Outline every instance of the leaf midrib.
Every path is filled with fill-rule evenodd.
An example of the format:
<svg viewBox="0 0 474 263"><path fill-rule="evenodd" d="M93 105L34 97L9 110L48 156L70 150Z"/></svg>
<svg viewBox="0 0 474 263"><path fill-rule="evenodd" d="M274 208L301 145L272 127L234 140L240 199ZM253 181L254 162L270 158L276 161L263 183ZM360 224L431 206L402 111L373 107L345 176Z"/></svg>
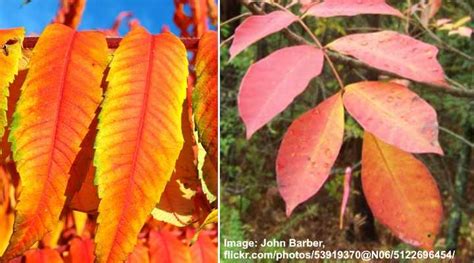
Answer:
<svg viewBox="0 0 474 263"><path fill-rule="evenodd" d="M385 115L389 117L389 119L393 119L397 120L393 123L402 123L406 125L399 125L393 126L393 127L402 129L410 134L414 135L418 140L424 142L424 143L430 145L429 141L427 141L425 137L415 131L417 130L410 129L411 125L412 124L408 122L401 118L396 115L391 114L391 111L387 111L379 102L378 97L376 100L372 99L367 95L366 96L365 90L358 88L352 88L353 93L356 95L358 94L366 99L366 101L377 108L378 112L380 112Z"/></svg>

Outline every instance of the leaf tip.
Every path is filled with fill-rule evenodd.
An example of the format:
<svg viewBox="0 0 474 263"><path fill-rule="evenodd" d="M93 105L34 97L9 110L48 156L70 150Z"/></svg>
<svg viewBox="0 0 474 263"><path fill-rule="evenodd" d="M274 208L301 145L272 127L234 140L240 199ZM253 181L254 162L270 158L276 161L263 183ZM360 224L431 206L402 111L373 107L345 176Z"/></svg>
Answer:
<svg viewBox="0 0 474 263"><path fill-rule="evenodd" d="M249 140L250 140L250 139L255 132L255 129L247 127L246 130L246 139Z"/></svg>
<svg viewBox="0 0 474 263"><path fill-rule="evenodd" d="M287 202L286 207L286 216L289 218L291 215L296 206L292 204L288 204Z"/></svg>

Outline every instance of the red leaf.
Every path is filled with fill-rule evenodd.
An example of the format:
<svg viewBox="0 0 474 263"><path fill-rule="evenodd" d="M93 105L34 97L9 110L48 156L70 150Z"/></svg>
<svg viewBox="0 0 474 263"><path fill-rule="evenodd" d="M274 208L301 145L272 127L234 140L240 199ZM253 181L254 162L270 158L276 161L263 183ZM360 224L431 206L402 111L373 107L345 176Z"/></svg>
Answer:
<svg viewBox="0 0 474 263"><path fill-rule="evenodd" d="M136 245L134 251L129 256L126 262L127 263L148 263L150 262L149 253L149 248L144 245L140 243Z"/></svg>
<svg viewBox="0 0 474 263"><path fill-rule="evenodd" d="M62 263L63 261L60 255L56 250L48 248L44 248L46 249L40 249L30 250L26 252L25 251L24 257L25 255L25 263Z"/></svg>
<svg viewBox="0 0 474 263"><path fill-rule="evenodd" d="M288 26L297 20L297 17L285 11L275 11L265 15L255 15L249 17L245 20L236 28L233 41L229 51L232 59L239 53L255 42L271 34L279 31Z"/></svg>
<svg viewBox="0 0 474 263"><path fill-rule="evenodd" d="M319 75L321 72L323 64L323 54L321 50L307 45L303 45L280 49L267 57L257 62L250 67L243 79L241 84L238 101L239 112L247 128L247 138L250 138L253 133L260 128L285 109L293 100L298 95L305 89L311 79Z"/></svg>
<svg viewBox="0 0 474 263"><path fill-rule="evenodd" d="M191 256L189 248L182 243L179 239L166 229L162 229L159 231L151 231L149 240L150 252L150 262L176 263L185 263L191 261Z"/></svg>
<svg viewBox="0 0 474 263"><path fill-rule="evenodd" d="M440 229L443 214L440 194L436 184L429 171L424 164L411 155L381 141L366 131L364 138L362 157L362 185L365 196L373 214L381 223L385 225L398 237L411 245L428 249L432 249L434 240Z"/></svg>
<svg viewBox="0 0 474 263"><path fill-rule="evenodd" d="M344 113L341 94L337 94L324 101L319 105L301 116L293 122L284 136L278 154L276 163L277 181L280 193L286 203L286 212L289 217L295 207L317 193L328 177L331 169L337 157L343 141L344 123Z"/></svg>
<svg viewBox="0 0 474 263"><path fill-rule="evenodd" d="M345 107L352 116L368 131L374 134L382 140L403 150L408 152L419 153L425 153L429 152L441 154L444 154L438 142L438 124L435 110L426 102L416 94L405 87L394 83L372 82L365 81L349 85L345 88L345 92L343 98Z"/></svg>
<svg viewBox="0 0 474 263"><path fill-rule="evenodd" d="M75 238L71 241L70 248L70 262L73 263L90 263L94 262L95 257L93 253L94 245L93 241L89 238L82 239L80 238Z"/></svg>
<svg viewBox="0 0 474 263"><path fill-rule="evenodd" d="M198 263L216 263L218 262L217 257L217 247L211 239L206 233L202 232L201 232L197 240L193 245L191 248L191 253L193 261L193 262Z"/></svg>
<svg viewBox="0 0 474 263"><path fill-rule="evenodd" d="M361 14L373 14L390 15L402 17L403 15L396 9L387 4L386 4L384 0L327 0L321 3L312 6L308 9L307 13L314 16L321 17L346 16L353 16Z"/></svg>
<svg viewBox="0 0 474 263"><path fill-rule="evenodd" d="M446 85L443 70L436 58L438 50L435 46L425 43L408 36L391 31L380 31L382 32L355 34L349 35L338 39L329 44L328 47L341 53L355 57L373 67L387 71L416 81L436 84L441 85Z"/></svg>

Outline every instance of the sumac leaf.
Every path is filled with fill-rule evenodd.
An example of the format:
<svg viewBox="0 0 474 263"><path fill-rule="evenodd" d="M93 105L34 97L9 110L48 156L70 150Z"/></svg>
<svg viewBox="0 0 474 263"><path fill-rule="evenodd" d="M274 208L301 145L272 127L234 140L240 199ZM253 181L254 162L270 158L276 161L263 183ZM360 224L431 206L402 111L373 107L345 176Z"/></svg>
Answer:
<svg viewBox="0 0 474 263"><path fill-rule="evenodd" d="M350 16L353 16L361 14L373 14L390 15L402 17L403 15L396 9L387 4L386 4L384 0L326 0L321 3L313 5L311 5L307 12L309 14L318 17Z"/></svg>
<svg viewBox="0 0 474 263"><path fill-rule="evenodd" d="M69 257L69 262L74 263L93 263L95 258L94 253L93 255L94 244L92 239L88 238L80 238L76 237L70 242Z"/></svg>
<svg viewBox="0 0 474 263"><path fill-rule="evenodd" d="M383 142L366 131L364 138L362 157L362 183L364 194L375 218L390 229L398 238L411 245L428 249L433 249L433 243L440 229L443 213L441 199L436 183L423 163L410 154Z"/></svg>
<svg viewBox="0 0 474 263"><path fill-rule="evenodd" d="M3 138L7 124L7 115L9 91L9 85L14 81L15 77L18 73L20 60L22 56L22 42L24 37L25 31L23 28L15 28L13 29L0 30L0 138ZM8 44L10 40L17 41L13 44Z"/></svg>
<svg viewBox="0 0 474 263"><path fill-rule="evenodd" d="M366 130L372 133L382 140L403 150L408 152L419 153L430 153L444 154L438 142L438 125L436 111L426 102L415 93L411 91L406 87L395 83L386 83L374 81L365 81L349 85L345 89L343 97L345 107L348 111L361 125Z"/></svg>
<svg viewBox="0 0 474 263"><path fill-rule="evenodd" d="M218 119L217 112L218 108L217 103L217 87L218 65L217 32L209 31L200 40L196 60L196 83L193 92L192 102L193 108L194 118L200 141L206 151L205 162L203 169L204 180L209 191L215 196L217 196L217 169L218 147L218 139L217 135L218 127L217 123Z"/></svg>
<svg viewBox="0 0 474 263"><path fill-rule="evenodd" d="M148 247L143 244L140 243L136 245L134 250L133 251L129 256L126 262L127 263L148 263L150 262L149 251Z"/></svg>
<svg viewBox="0 0 474 263"><path fill-rule="evenodd" d="M206 233L203 232L202 231L197 240L191 247L191 255L193 260L192 261L196 263L205 263L218 262L217 255L217 247L211 239Z"/></svg>
<svg viewBox="0 0 474 263"><path fill-rule="evenodd" d="M438 50L435 46L425 43L406 35L391 31L383 31L374 33L365 33L348 35L340 38L327 45L329 48L337 51L343 54L350 55L373 67L390 72L415 81L430 83L438 85L446 85L444 72L437 59Z"/></svg>
<svg viewBox="0 0 474 263"><path fill-rule="evenodd" d="M195 153L193 148L195 147L191 120L189 110L183 110L181 121L182 123L182 135L184 139L184 144L182 149L176 162L174 171L169 182L168 182L160 200L156 207L152 212L153 217L158 220L182 227L191 223L195 207L192 197L193 198L200 183L198 178ZM188 100L185 100L183 109L189 109L188 104Z"/></svg>
<svg viewBox="0 0 474 263"><path fill-rule="evenodd" d="M247 138L251 137L253 133L267 123L274 117L285 109L293 100L298 95L305 90L310 80L320 74L322 69L324 60L322 51L311 46L305 45L300 45L281 49L276 51L265 58L253 64L249 69L243 79L240 88L238 99L238 106L240 115L244 122L246 127Z"/></svg>
<svg viewBox="0 0 474 263"><path fill-rule="evenodd" d="M50 248L45 248L43 249L36 249L25 252L24 257L24 262L27 263L63 263L63 261L58 251L55 250Z"/></svg>
<svg viewBox="0 0 474 263"><path fill-rule="evenodd" d="M80 149L80 144L86 135L102 96L100 85L107 60L107 45L103 34L96 32L78 32L61 24L52 24L45 29L35 47L30 66L13 118L9 140L12 144L13 155L22 183L22 189L16 209L15 230L4 257L9 258L22 253L56 226L65 201L65 192L71 166Z"/></svg>
<svg viewBox="0 0 474 263"><path fill-rule="evenodd" d="M265 15L254 15L247 18L236 28L233 41L229 51L231 59L255 42L271 34L279 31L285 28L297 20L297 17L285 11L275 11Z"/></svg>
<svg viewBox="0 0 474 263"><path fill-rule="evenodd" d="M153 36L141 27L136 25L122 40L114 55L107 79L109 84L107 88L99 117L98 132L95 144L96 152L94 158L96 169L95 183L97 184L100 201L97 220L98 226L95 238L96 246L95 254L97 262L123 262L133 250L140 230L160 198L171 176L177 159L183 145L181 126L182 105L186 96L188 69L187 54L183 43L176 37L168 32Z"/></svg>
<svg viewBox="0 0 474 263"><path fill-rule="evenodd" d="M158 231L153 229L150 233L149 243L150 251L150 262L176 263L180 263L197 262L191 259L191 253L190 248L186 246L174 235L170 231L165 228Z"/></svg>
<svg viewBox="0 0 474 263"><path fill-rule="evenodd" d="M284 136L277 155L276 168L278 189L286 204L286 213L288 217L297 205L305 201L318 192L321 187L327 179L340 150L343 141L344 125L344 112L341 95L342 94L338 93L324 101L313 109L305 113L293 122Z"/></svg>

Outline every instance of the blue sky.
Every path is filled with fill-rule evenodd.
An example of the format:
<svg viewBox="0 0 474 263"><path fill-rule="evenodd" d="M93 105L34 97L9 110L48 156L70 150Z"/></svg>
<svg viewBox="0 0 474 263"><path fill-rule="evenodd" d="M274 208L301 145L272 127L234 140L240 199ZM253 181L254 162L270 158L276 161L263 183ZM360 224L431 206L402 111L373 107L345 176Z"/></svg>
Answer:
<svg viewBox="0 0 474 263"><path fill-rule="evenodd" d="M172 0L88 0L80 26L80 29L103 29L110 28L115 20L116 16L122 11L131 11L140 21L151 33L159 33L163 25L168 25L173 33L180 34L173 22L174 5ZM28 34L33 33L40 34L45 26L53 19L58 9L59 0L32 0L30 4L22 5L23 0L0 0L0 29L22 26L26 28ZM123 23L120 31L123 34L127 29L126 23Z"/></svg>

